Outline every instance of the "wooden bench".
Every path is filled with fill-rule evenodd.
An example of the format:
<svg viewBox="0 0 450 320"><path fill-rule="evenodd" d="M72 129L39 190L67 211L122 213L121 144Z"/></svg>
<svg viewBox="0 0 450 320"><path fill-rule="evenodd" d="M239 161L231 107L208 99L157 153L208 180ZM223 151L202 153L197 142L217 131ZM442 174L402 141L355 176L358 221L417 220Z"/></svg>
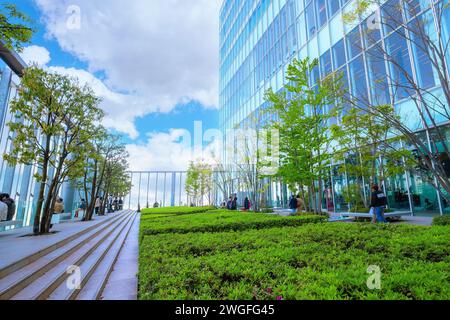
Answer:
<svg viewBox="0 0 450 320"><path fill-rule="evenodd" d="M23 221L3 221L5 222L0 222L0 232L2 231L6 231L6 228L9 227L11 228L14 227L14 229L23 227Z"/></svg>

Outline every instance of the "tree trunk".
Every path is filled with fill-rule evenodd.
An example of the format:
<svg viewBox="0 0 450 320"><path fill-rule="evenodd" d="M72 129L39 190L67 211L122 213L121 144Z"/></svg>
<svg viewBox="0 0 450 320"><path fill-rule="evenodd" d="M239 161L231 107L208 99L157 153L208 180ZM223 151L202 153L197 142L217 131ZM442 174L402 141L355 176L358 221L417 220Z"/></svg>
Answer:
<svg viewBox="0 0 450 320"><path fill-rule="evenodd" d="M49 146L49 142L50 138L47 138L47 145L46 149L47 154L45 155L44 156L44 161L42 171L42 181L40 185L40 189L38 197L37 205L35 215L33 229L34 234L36 235L40 234L40 224L42 209L44 201L45 191L48 174L48 169L49 159L48 154Z"/></svg>

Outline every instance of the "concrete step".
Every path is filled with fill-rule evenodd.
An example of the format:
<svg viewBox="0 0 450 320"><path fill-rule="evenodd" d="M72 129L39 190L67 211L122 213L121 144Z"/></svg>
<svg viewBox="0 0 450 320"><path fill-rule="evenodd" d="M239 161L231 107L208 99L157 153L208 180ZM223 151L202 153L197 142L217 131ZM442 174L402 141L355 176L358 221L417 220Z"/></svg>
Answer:
<svg viewBox="0 0 450 320"><path fill-rule="evenodd" d="M80 266L105 240L129 219L134 213L128 212L116 220L106 228L105 228L97 235L85 243L74 252L65 258L65 259L54 266L11 298L13 300L44 300L70 276L67 271L70 266Z"/></svg>
<svg viewBox="0 0 450 320"><path fill-rule="evenodd" d="M101 295L100 300L106 300L135 301L138 297L138 267L139 245L140 214L138 214L120 252L116 262L103 290Z"/></svg>
<svg viewBox="0 0 450 320"><path fill-rule="evenodd" d="M98 262L89 278L86 278L81 289L75 292L71 295L70 299L85 300L100 300L101 295L119 255L136 219L137 215L136 213L129 221L129 223L122 229L120 234L113 241L109 246L109 248L102 255L102 248L97 249L101 255L100 257L93 257L93 261ZM90 266L82 266L83 271ZM92 256L96 256L94 252Z"/></svg>
<svg viewBox="0 0 450 320"><path fill-rule="evenodd" d="M87 243L118 221L125 215L130 213L126 211L124 214L95 226L96 228L91 229L87 232L80 232L78 238L73 240L58 248L56 246L52 246L54 250L16 271L10 273L0 280L0 300L6 300L11 298L25 288L34 281L63 261Z"/></svg>
<svg viewBox="0 0 450 320"><path fill-rule="evenodd" d="M1 268L0 271L0 279L1 279L31 263L35 261L53 251L80 237L80 236L93 230L104 224L112 221L108 219L100 222L93 225L62 240L52 244L49 246L43 249L33 253L8 265ZM120 213L116 216L119 217Z"/></svg>

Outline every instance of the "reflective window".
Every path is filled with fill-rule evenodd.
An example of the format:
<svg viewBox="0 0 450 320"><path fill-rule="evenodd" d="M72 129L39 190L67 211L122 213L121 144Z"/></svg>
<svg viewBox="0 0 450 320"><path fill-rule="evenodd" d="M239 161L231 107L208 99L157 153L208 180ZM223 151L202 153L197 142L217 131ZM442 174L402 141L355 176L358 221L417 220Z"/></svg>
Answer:
<svg viewBox="0 0 450 320"><path fill-rule="evenodd" d="M327 0L328 8L328 12L330 17L331 17L340 9L340 5L339 0Z"/></svg>
<svg viewBox="0 0 450 320"><path fill-rule="evenodd" d="M349 57L350 61L352 59L362 52L362 46L360 33L358 27L356 27L348 34L347 39L347 45Z"/></svg>
<svg viewBox="0 0 450 320"><path fill-rule="evenodd" d="M320 61L321 76L324 77L332 72L332 65L331 54L330 50L328 50L321 56Z"/></svg>
<svg viewBox="0 0 450 320"><path fill-rule="evenodd" d="M317 12L317 17L319 28L326 24L327 20L327 14L325 0L316 0Z"/></svg>
<svg viewBox="0 0 450 320"><path fill-rule="evenodd" d="M390 97L388 84L387 79L386 66L383 51L380 47L376 46L368 50L366 55L367 59L368 67L368 71L372 101L372 105L384 105L390 103Z"/></svg>
<svg viewBox="0 0 450 320"><path fill-rule="evenodd" d="M421 87L427 89L436 86L432 63L430 59L431 55L429 43L424 37L428 35L435 34L434 27L434 21L431 12L424 14L410 22L410 30L415 30L414 32L410 32L411 42L418 79Z"/></svg>
<svg viewBox="0 0 450 320"><path fill-rule="evenodd" d="M390 36L386 40L386 44L388 52L388 57L389 61L393 61L390 64L392 82L395 87L396 98L399 99L405 98L411 94L410 83L407 79L412 79L412 72L408 49L406 40L404 30L399 31L401 32L395 32Z"/></svg>
<svg viewBox="0 0 450 320"><path fill-rule="evenodd" d="M361 103L363 107L368 104L368 99L366 79L365 73L364 62L362 56L360 56L353 61L350 65L350 81L351 79L353 97L356 99L358 104Z"/></svg>
<svg viewBox="0 0 450 320"><path fill-rule="evenodd" d="M332 49L333 53L334 67L335 69L339 69L340 67L346 63L345 49L344 44L344 39L343 39L334 45Z"/></svg>
<svg viewBox="0 0 450 320"><path fill-rule="evenodd" d="M311 38L315 35L317 30L315 16L314 11L314 7L312 3L311 3L307 6L306 10L306 14L307 26L308 34L309 38Z"/></svg>

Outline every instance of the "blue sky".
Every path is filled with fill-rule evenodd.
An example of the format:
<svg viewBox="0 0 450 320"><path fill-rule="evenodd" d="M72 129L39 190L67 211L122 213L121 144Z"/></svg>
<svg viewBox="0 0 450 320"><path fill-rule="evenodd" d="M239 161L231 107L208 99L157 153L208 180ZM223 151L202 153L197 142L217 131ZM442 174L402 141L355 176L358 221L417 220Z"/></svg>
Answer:
<svg viewBox="0 0 450 320"><path fill-rule="evenodd" d="M170 157L159 149L161 144L166 148L178 150L176 143L181 128L193 133L194 121L202 121L204 130L215 129L218 125L217 99L218 85L218 12L221 0L197 0L194 4L181 0L175 0L179 5L172 6L163 0L131 0L126 3L122 0L13 0L15 4L33 20L36 31L31 42L21 55L28 62L33 61L51 70L77 77L83 82L89 83L103 100L102 106L107 114L104 123L111 131L122 134L131 155L132 169L138 170L181 169L189 160ZM77 28L69 28L67 23L74 17L70 10L74 4L79 11ZM137 160L143 157L154 160L147 162Z"/></svg>

